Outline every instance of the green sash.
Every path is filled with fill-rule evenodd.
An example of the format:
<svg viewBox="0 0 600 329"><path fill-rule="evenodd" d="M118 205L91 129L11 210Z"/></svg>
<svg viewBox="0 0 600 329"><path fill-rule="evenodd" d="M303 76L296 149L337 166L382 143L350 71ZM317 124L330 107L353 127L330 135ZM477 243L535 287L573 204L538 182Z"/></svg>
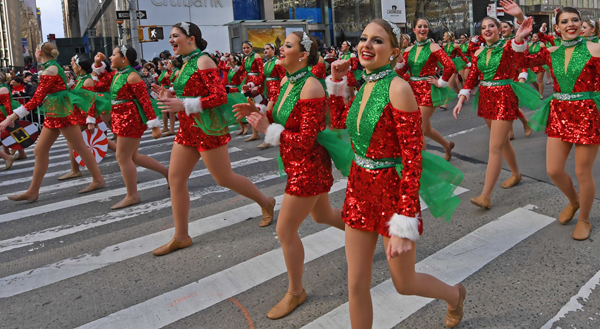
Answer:
<svg viewBox="0 0 600 329"><path fill-rule="evenodd" d="M251 73L251 68L256 58L255 57L255 53L253 50L250 54L245 57L244 62L244 67L247 73Z"/></svg>
<svg viewBox="0 0 600 329"><path fill-rule="evenodd" d="M113 77L110 88L111 97L112 105L117 105L128 102L134 102L138 110L138 112L143 123L146 124L148 120L146 116L143 108L137 99L129 100L117 100L118 92L126 83L130 73L134 72L139 75L140 74L130 66L125 67L125 68L118 70L116 75ZM150 99L154 112L158 119L162 119L162 113L158 106L157 101L150 97Z"/></svg>
<svg viewBox="0 0 600 329"><path fill-rule="evenodd" d="M279 77L273 77L272 79L271 75L276 64L276 57L274 56L264 61L264 73L267 80L265 81L279 80ZM264 90L266 98L268 99L268 88L265 86Z"/></svg>

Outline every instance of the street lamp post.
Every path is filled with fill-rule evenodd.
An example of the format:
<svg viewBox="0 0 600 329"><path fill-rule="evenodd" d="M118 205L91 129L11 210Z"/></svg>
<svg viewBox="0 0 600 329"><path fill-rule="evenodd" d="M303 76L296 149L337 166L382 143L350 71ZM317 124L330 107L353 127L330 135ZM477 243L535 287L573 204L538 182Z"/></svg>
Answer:
<svg viewBox="0 0 600 329"><path fill-rule="evenodd" d="M137 52L139 57L143 56L142 55L141 48L137 31L138 31L137 5L137 0L129 0L129 10L130 22L131 34L132 46Z"/></svg>

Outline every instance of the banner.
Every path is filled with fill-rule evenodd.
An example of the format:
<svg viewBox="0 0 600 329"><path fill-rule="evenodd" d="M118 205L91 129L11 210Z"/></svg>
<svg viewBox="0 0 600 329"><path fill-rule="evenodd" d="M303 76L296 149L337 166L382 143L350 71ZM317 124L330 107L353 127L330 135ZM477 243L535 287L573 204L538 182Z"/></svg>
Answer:
<svg viewBox="0 0 600 329"><path fill-rule="evenodd" d="M394 23L406 23L406 15L405 0L381 0L382 12L382 18L387 19Z"/></svg>
<svg viewBox="0 0 600 329"><path fill-rule="evenodd" d="M248 40L252 43L254 50L258 53L262 54L264 46L268 43L273 43L276 49L280 47L284 42L286 38L287 33L286 28L281 27L265 28L250 28L250 26L247 30L248 36Z"/></svg>

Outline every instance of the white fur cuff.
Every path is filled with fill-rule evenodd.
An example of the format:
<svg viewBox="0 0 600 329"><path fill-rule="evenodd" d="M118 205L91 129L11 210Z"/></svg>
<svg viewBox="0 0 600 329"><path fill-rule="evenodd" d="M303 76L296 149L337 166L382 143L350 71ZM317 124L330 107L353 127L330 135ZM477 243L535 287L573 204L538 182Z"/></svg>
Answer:
<svg viewBox="0 0 600 329"><path fill-rule="evenodd" d="M444 88L448 86L448 82L445 81L441 78L439 78L438 81L439 88Z"/></svg>
<svg viewBox="0 0 600 329"><path fill-rule="evenodd" d="M281 145L280 144L280 136L281 134L285 129L283 125L275 123L271 123L273 124L270 124L266 131L265 138L265 143L275 146Z"/></svg>
<svg viewBox="0 0 600 329"><path fill-rule="evenodd" d="M344 98L348 98L347 78L345 75L342 80L343 81L338 82L334 82L332 78L332 76L328 76L325 80L327 88L327 92L331 95L336 96L340 96Z"/></svg>
<svg viewBox="0 0 600 329"><path fill-rule="evenodd" d="M104 73L105 73L106 69L106 65L103 61L100 67L93 66L93 71L97 74L95 75L100 75Z"/></svg>
<svg viewBox="0 0 600 329"><path fill-rule="evenodd" d="M156 79L157 77L158 79L159 75L155 73L155 74L152 75L152 77Z"/></svg>
<svg viewBox="0 0 600 329"><path fill-rule="evenodd" d="M86 119L86 124L96 124L96 119L94 117L88 116Z"/></svg>
<svg viewBox="0 0 600 329"><path fill-rule="evenodd" d="M468 68L472 67L472 63L467 63L467 67L470 67Z"/></svg>
<svg viewBox="0 0 600 329"><path fill-rule="evenodd" d="M403 62L398 62L395 67L395 70L399 70L403 68L405 65L405 63Z"/></svg>
<svg viewBox="0 0 600 329"><path fill-rule="evenodd" d="M239 66L234 66L236 67L232 68L233 72L237 72L240 68Z"/></svg>
<svg viewBox="0 0 600 329"><path fill-rule="evenodd" d="M513 39L511 44L512 48L515 52L520 52L518 53L524 52L527 48L527 43L523 42L522 44L516 44L515 40Z"/></svg>
<svg viewBox="0 0 600 329"><path fill-rule="evenodd" d="M353 53L352 52L350 57L352 58L356 58L356 55Z"/></svg>
<svg viewBox="0 0 600 329"><path fill-rule="evenodd" d="M528 72L521 72L518 77L518 79L523 79L527 80L528 78Z"/></svg>
<svg viewBox="0 0 600 329"><path fill-rule="evenodd" d="M473 36L471 40L472 43L479 43L479 38L477 36Z"/></svg>
<svg viewBox="0 0 600 329"><path fill-rule="evenodd" d="M224 56L221 56L220 59L221 61L225 61L228 59Z"/></svg>
<svg viewBox="0 0 600 329"><path fill-rule="evenodd" d="M202 113L202 107L200 98L196 98L182 98L181 100L183 101L186 114L189 115L196 113Z"/></svg>
<svg viewBox="0 0 600 329"><path fill-rule="evenodd" d="M170 87L169 90L171 93L175 94L175 91L173 87Z"/></svg>
<svg viewBox="0 0 600 329"><path fill-rule="evenodd" d="M67 85L69 89L71 89L75 83L75 82L71 80L71 81L68 82Z"/></svg>
<svg viewBox="0 0 600 329"><path fill-rule="evenodd" d="M256 106L259 110L261 113L266 114L267 110L267 106L263 104L256 104Z"/></svg>
<svg viewBox="0 0 600 329"><path fill-rule="evenodd" d="M460 99L460 96L465 96L468 101L469 97L470 99L471 89L461 89L458 95Z"/></svg>
<svg viewBox="0 0 600 329"><path fill-rule="evenodd" d="M13 113L17 114L20 117L18 118L23 118L30 112L22 105L17 108L18 109L13 110Z"/></svg>
<svg viewBox="0 0 600 329"><path fill-rule="evenodd" d="M95 76L92 76L93 81L98 81L99 80L97 76L93 75Z"/></svg>
<svg viewBox="0 0 600 329"><path fill-rule="evenodd" d="M150 120L146 122L147 127L151 129L156 128L160 126L160 122L159 122L158 118L157 118Z"/></svg>
<svg viewBox="0 0 600 329"><path fill-rule="evenodd" d="M412 241L417 241L419 237L419 222L418 218L414 217L409 217L402 215L394 214L390 220L387 224L389 227L389 231L390 235L408 239Z"/></svg>
<svg viewBox="0 0 600 329"><path fill-rule="evenodd" d="M255 86L256 85L252 82L248 82L248 84L250 88L254 88Z"/></svg>

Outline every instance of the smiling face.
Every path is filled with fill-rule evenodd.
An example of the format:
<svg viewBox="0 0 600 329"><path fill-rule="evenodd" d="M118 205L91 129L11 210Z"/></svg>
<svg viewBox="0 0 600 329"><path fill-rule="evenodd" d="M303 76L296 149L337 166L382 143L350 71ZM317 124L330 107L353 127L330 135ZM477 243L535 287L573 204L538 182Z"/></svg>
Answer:
<svg viewBox="0 0 600 329"><path fill-rule="evenodd" d="M308 57L308 53L304 49L300 42L301 41L299 37L292 33L286 37L284 44L280 48L280 56L279 54L280 65L284 67L286 70L290 71L292 67L299 63L301 58L304 65L308 65L306 59Z"/></svg>
<svg viewBox="0 0 600 329"><path fill-rule="evenodd" d="M169 42L172 47L173 51L175 55L186 55L190 53L197 48L195 42L195 36L188 37L179 27L174 26L171 31L170 37L169 38Z"/></svg>
<svg viewBox="0 0 600 329"><path fill-rule="evenodd" d="M559 19L557 23L558 29L560 32L563 40L572 40L576 38L580 34L582 26L582 22L578 15L574 13L564 12L557 18Z"/></svg>
<svg viewBox="0 0 600 329"><path fill-rule="evenodd" d="M465 35L461 35L460 38L460 43L463 44L466 42L467 42L467 37Z"/></svg>
<svg viewBox="0 0 600 329"><path fill-rule="evenodd" d="M275 52L274 48L273 48L269 45L265 45L264 50L263 49L265 57L270 58L274 56Z"/></svg>
<svg viewBox="0 0 600 329"><path fill-rule="evenodd" d="M342 44L341 49L343 52L347 52L350 51L350 47L346 41L345 40Z"/></svg>
<svg viewBox="0 0 600 329"><path fill-rule="evenodd" d="M421 42L426 40L429 32L428 22L427 21L423 19L419 19L416 23L414 28L413 29L414 34L415 32L416 38L417 40Z"/></svg>
<svg viewBox="0 0 600 329"><path fill-rule="evenodd" d="M536 43L539 41L539 38L537 34L533 34L531 38L531 42Z"/></svg>
<svg viewBox="0 0 600 329"><path fill-rule="evenodd" d="M390 64L390 57L397 58L400 52L400 48L394 48L389 34L381 25L371 22L364 30L360 38L360 41L358 47L359 60L362 66L369 72Z"/></svg>
<svg viewBox="0 0 600 329"><path fill-rule="evenodd" d="M252 48L249 44L245 43L242 46L243 53L246 55L248 55L252 52Z"/></svg>
<svg viewBox="0 0 600 329"><path fill-rule="evenodd" d="M596 31L595 30L588 22L583 22L580 34L581 35L585 37L587 37L594 36Z"/></svg>
<svg viewBox="0 0 600 329"><path fill-rule="evenodd" d="M513 27L509 24L505 22L502 22L501 24L501 28L502 36L506 38L509 37L513 35Z"/></svg>
<svg viewBox="0 0 600 329"><path fill-rule="evenodd" d="M481 34L488 44L491 44L495 42L499 39L499 28L496 23L496 22L490 19L485 19L482 21L481 28Z"/></svg>
<svg viewBox="0 0 600 329"><path fill-rule="evenodd" d="M236 64L235 60L234 55L230 55L227 60L229 67L233 67L232 68L236 66Z"/></svg>
<svg viewBox="0 0 600 329"><path fill-rule="evenodd" d="M127 58L121 55L121 53L118 47L114 49L112 54L109 59L110 59L111 65L112 68L119 69L123 68L129 65Z"/></svg>

